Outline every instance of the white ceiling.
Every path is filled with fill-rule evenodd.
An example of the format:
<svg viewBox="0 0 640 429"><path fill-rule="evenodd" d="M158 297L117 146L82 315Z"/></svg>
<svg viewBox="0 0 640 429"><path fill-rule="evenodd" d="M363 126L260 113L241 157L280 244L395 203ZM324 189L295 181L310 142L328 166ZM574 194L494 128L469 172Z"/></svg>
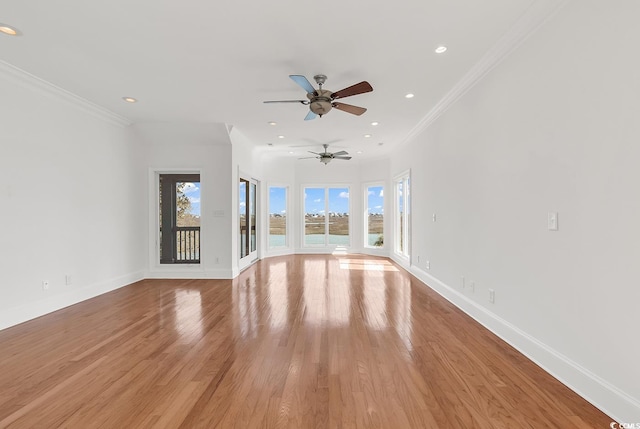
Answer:
<svg viewBox="0 0 640 429"><path fill-rule="evenodd" d="M301 156L305 150L319 150L322 142L334 142L332 147L349 150L354 157L379 156L398 144L465 74L525 13L535 0L327 0L313 3L302 0L255 1L237 0L183 0L113 0L97 2L82 0L34 0L19 2L0 0L0 22L17 27L23 33L19 38L0 34L0 60L23 70L135 122L152 121L207 122L226 123L236 127L258 146L284 156ZM335 109L321 119L303 121L309 107L298 104L262 104L263 100L306 98L304 91L288 78L289 74L303 74L316 86L312 76L321 72L329 77L323 88L335 91L367 79L375 91L347 98L343 102L369 108L360 118ZM136 105L123 102L124 95L138 98ZM446 44L448 52L438 55L433 49ZM404 97L408 91L416 94L412 100Z"/></svg>

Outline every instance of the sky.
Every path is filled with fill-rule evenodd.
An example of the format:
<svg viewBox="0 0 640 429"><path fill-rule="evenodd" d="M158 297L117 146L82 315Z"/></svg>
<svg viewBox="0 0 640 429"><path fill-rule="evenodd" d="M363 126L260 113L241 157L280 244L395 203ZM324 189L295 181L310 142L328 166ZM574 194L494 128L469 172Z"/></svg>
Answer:
<svg viewBox="0 0 640 429"><path fill-rule="evenodd" d="M326 209L325 204L325 188L305 188L305 213L320 214L324 214ZM329 212L344 213L349 213L349 199L350 197L348 188L329 188ZM269 190L269 214L286 214L286 193L287 189L283 187L271 187ZM380 214L384 212L384 198L382 186L374 186L367 189L368 193L367 199L368 211L371 214Z"/></svg>
<svg viewBox="0 0 640 429"><path fill-rule="evenodd" d="M191 203L191 209L190 213L196 216L201 216L200 201L200 182L189 182L185 184L183 191Z"/></svg>
<svg viewBox="0 0 640 429"><path fill-rule="evenodd" d="M280 214L282 215L286 214L286 194L287 188L281 187L269 187L269 214Z"/></svg>
<svg viewBox="0 0 640 429"><path fill-rule="evenodd" d="M383 186L372 186L367 188L367 194L368 192L367 201L367 208L369 214L382 214L384 211L384 203Z"/></svg>
<svg viewBox="0 0 640 429"><path fill-rule="evenodd" d="M305 193L304 212L312 214L325 214L326 211L336 213L349 213L349 188L328 188L328 206L325 202L326 195L325 188L305 188Z"/></svg>

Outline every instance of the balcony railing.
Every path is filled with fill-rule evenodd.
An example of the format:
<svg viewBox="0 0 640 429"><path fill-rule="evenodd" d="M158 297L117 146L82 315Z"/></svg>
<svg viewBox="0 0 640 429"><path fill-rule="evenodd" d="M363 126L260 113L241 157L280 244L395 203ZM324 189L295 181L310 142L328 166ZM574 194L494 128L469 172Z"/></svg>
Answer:
<svg viewBox="0 0 640 429"><path fill-rule="evenodd" d="M200 227L175 227L176 237L176 245L174 259L175 263L200 263Z"/></svg>

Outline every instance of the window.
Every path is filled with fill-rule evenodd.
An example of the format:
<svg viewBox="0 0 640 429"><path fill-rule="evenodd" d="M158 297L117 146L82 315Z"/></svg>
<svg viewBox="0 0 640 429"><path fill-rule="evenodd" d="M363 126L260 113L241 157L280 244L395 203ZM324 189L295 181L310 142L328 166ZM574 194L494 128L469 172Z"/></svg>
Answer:
<svg viewBox="0 0 640 429"><path fill-rule="evenodd" d="M410 177L408 172L398 176L395 180L395 214L394 218L395 224L395 252L399 255L409 258L410 216Z"/></svg>
<svg viewBox="0 0 640 429"><path fill-rule="evenodd" d="M200 263L200 174L159 174L159 187L160 257L160 264L196 263Z"/></svg>
<svg viewBox="0 0 640 429"><path fill-rule="evenodd" d="M288 246L287 233L287 187L270 186L269 189L269 248L279 248Z"/></svg>
<svg viewBox="0 0 640 429"><path fill-rule="evenodd" d="M321 245L325 245L326 226L325 223L325 188L305 188L304 199L304 246Z"/></svg>
<svg viewBox="0 0 640 429"><path fill-rule="evenodd" d="M365 187L365 247L383 247L384 243L384 189L382 185L374 185Z"/></svg>
<svg viewBox="0 0 640 429"><path fill-rule="evenodd" d="M350 246L350 230L349 217L350 207L348 187L324 188L326 187L306 187L304 191L304 246L311 246Z"/></svg>

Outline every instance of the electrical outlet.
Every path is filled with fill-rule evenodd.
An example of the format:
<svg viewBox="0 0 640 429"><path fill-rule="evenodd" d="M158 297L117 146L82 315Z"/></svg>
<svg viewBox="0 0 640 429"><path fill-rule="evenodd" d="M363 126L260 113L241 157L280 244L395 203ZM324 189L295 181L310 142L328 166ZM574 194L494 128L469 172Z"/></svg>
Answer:
<svg viewBox="0 0 640 429"><path fill-rule="evenodd" d="M72 283L72 276L70 275L65 275L65 284L67 285L71 285Z"/></svg>
<svg viewBox="0 0 640 429"><path fill-rule="evenodd" d="M220 259L219 257L215 257L215 264L219 264L220 263Z"/></svg>
<svg viewBox="0 0 640 429"><path fill-rule="evenodd" d="M430 262L428 259L426 262L426 269L430 269Z"/></svg>
<svg viewBox="0 0 640 429"><path fill-rule="evenodd" d="M434 222L436 222L436 216L435 212L432 216L433 223Z"/></svg>
<svg viewBox="0 0 640 429"><path fill-rule="evenodd" d="M43 280L42 282L42 286L43 290L48 290L50 286L49 281L47 280Z"/></svg>
<svg viewBox="0 0 640 429"><path fill-rule="evenodd" d="M495 291L493 289L489 289L489 302L491 303L495 303Z"/></svg>

